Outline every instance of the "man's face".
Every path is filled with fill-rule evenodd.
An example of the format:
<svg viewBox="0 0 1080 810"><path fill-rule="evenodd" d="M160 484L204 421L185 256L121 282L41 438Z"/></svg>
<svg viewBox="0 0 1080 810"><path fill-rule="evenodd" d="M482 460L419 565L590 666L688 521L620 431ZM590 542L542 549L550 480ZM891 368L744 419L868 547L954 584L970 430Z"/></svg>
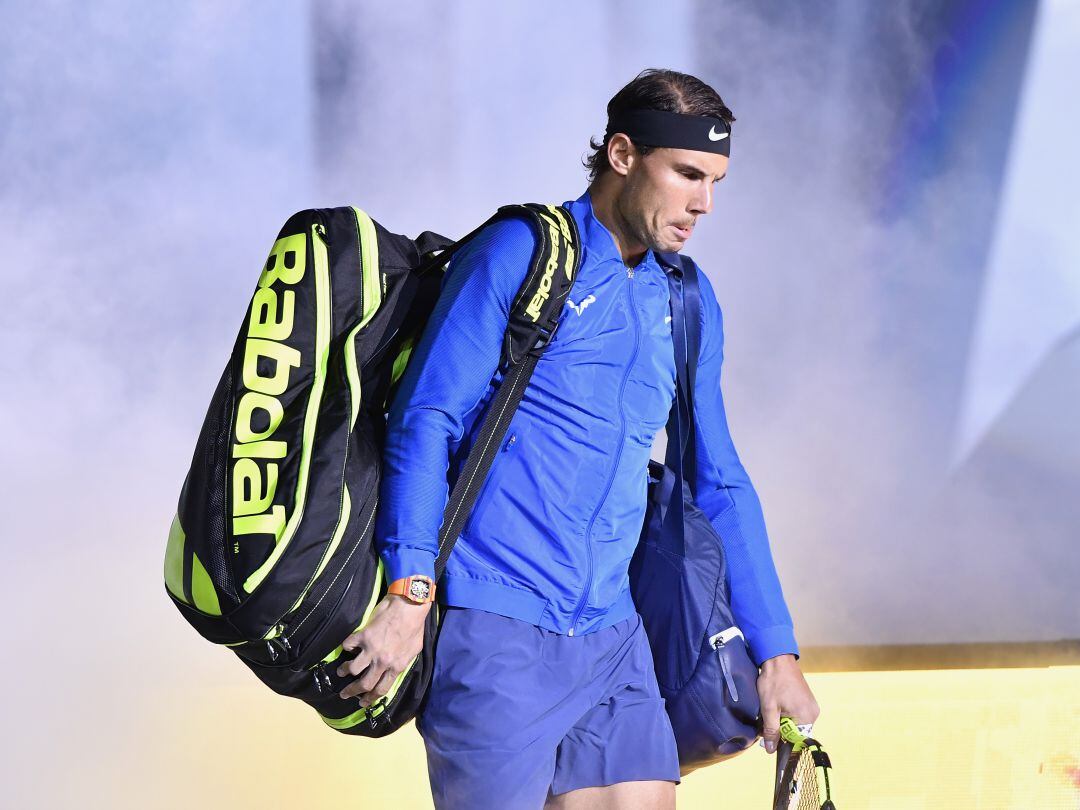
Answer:
<svg viewBox="0 0 1080 810"><path fill-rule="evenodd" d="M655 251L676 252L684 247L699 217L711 211L716 184L726 175L729 158L722 155L686 149L659 148L642 157L636 151L626 174L626 182L617 203L621 216L641 243Z"/></svg>

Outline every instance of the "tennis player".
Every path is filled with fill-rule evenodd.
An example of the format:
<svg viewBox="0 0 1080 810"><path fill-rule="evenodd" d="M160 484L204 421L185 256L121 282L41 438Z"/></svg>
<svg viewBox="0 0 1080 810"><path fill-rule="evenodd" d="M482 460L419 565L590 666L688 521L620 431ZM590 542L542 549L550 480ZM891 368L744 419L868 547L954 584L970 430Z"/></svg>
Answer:
<svg viewBox="0 0 1080 810"><path fill-rule="evenodd" d="M716 91L694 76L667 70L646 70L623 88L608 103L608 128L587 161L590 183L580 198L566 202L582 239L581 267L553 340L544 352L438 588L432 580L439 531L450 488L498 382L500 352L511 306L530 264L535 238L528 223L514 219L489 225L450 262L438 303L408 366L389 414L376 539L391 585L366 628L344 642L358 656L339 672L358 676L340 694L366 705L381 697L422 647L422 628L436 596L444 612L428 700L416 723L425 743L432 794L437 808L673 808L679 766L673 734L656 682L647 638L630 595L627 570L645 516L647 464L655 435L665 426L676 390L668 283L654 252L681 251L713 205L715 192L728 171L733 116ZM736 511L739 532L725 537L733 608L760 671L759 685L768 751L775 750L781 712L802 723L815 721L819 708L800 671L792 625L773 562L760 503L729 435L720 387L723 339L720 307L706 276L701 273L702 342L696 386L698 496L726 488Z"/></svg>

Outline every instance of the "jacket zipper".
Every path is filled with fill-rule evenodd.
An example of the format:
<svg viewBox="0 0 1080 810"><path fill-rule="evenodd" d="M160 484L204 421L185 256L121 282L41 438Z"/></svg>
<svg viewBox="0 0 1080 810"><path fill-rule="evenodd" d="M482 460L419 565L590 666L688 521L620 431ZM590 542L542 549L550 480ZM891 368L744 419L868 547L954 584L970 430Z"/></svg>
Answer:
<svg viewBox="0 0 1080 810"><path fill-rule="evenodd" d="M631 313L635 331L634 349L623 375L619 391L620 437L613 466L601 498L589 520L586 533L587 569L586 584L580 601L573 615L568 635L574 636L575 628L586 605L592 582L594 563L591 542L591 534L594 523L608 496L618 468L625 442L626 428L625 412L622 406L626 383L640 348L640 325L633 295L633 285L634 271L632 267L626 267L628 282L627 288Z"/></svg>

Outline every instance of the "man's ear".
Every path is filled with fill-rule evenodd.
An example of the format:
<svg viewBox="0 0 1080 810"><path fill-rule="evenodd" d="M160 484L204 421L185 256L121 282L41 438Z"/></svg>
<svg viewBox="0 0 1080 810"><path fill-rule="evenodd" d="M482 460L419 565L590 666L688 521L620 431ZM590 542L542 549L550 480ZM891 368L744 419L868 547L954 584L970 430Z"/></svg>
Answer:
<svg viewBox="0 0 1080 810"><path fill-rule="evenodd" d="M614 172L623 176L627 175L633 163L639 156L636 148L628 136L622 133L616 133L608 140L607 153L609 164Z"/></svg>

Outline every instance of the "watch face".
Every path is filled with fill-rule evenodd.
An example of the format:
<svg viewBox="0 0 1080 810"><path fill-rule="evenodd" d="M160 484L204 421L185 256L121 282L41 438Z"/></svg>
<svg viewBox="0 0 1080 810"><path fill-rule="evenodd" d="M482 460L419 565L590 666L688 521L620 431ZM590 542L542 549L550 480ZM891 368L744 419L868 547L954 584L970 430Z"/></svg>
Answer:
<svg viewBox="0 0 1080 810"><path fill-rule="evenodd" d="M430 593L430 585L427 581L419 579L413 579L409 585L409 594L413 600L420 601L426 601Z"/></svg>

